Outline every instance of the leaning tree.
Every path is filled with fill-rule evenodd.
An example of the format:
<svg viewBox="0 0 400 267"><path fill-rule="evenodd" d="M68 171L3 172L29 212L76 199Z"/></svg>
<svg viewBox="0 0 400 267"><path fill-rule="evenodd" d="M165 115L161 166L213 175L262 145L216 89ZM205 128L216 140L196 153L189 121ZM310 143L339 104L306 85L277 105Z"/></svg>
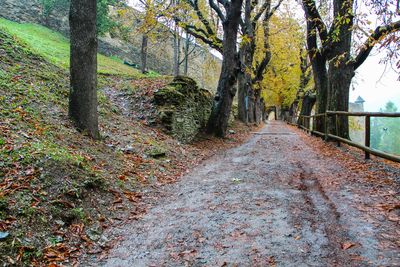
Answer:
<svg viewBox="0 0 400 267"><path fill-rule="evenodd" d="M386 45L390 43L396 43L399 39L393 33L400 31L400 20L395 21L396 15L390 14L391 21L385 21L367 36L365 42L357 49L357 53L353 52L355 44L354 39L355 29L360 26L355 24L356 19L359 20L355 11L355 0L332 0L332 5L331 12L332 18L330 22L329 18L324 20L314 0L302 0L302 2L307 22L307 43L309 55L312 66L317 95L317 112L322 113L327 110L338 111L348 111L349 105L349 91L352 79L356 71L363 63L370 53L374 46L379 43ZM329 131L337 131L340 136L347 138L349 137L349 131L348 118L342 115L337 126L331 122ZM383 12L384 15L390 9L387 5ZM322 127L321 123L317 123L317 127L320 132ZM379 5L380 1L372 1L372 5Z"/></svg>

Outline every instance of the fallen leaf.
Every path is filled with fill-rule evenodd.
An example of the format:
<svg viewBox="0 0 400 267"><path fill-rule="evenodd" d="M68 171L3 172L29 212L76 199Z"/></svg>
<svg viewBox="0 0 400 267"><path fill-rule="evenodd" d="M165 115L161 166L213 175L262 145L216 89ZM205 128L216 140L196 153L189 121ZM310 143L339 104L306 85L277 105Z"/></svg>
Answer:
<svg viewBox="0 0 400 267"><path fill-rule="evenodd" d="M342 244L341 247L343 250L346 250L356 245L355 243L350 242L346 242Z"/></svg>

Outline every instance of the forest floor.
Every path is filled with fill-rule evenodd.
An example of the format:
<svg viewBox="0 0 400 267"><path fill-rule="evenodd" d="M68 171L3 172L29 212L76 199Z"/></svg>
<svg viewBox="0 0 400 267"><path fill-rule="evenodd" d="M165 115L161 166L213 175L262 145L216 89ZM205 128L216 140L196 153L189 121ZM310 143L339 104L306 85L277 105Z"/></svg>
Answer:
<svg viewBox="0 0 400 267"><path fill-rule="evenodd" d="M332 143L326 143L282 122L270 122L243 145L220 153L204 161L177 182L148 192L143 198L147 212L134 220L122 221L117 228L109 228L106 234L118 241L108 252L97 255L91 255L82 260L84 266L320 266L398 266L400 259L400 204L399 199L400 165L375 159L368 161L363 160L361 153L346 146L337 147Z"/></svg>

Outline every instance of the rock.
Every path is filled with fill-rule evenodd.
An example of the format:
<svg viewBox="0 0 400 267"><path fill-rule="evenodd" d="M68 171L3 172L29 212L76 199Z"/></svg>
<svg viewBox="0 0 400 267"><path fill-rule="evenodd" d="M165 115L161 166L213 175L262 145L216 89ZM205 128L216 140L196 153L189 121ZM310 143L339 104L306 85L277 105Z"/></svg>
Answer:
<svg viewBox="0 0 400 267"><path fill-rule="evenodd" d="M193 140L198 133L205 127L211 111L212 103L212 94L207 90L199 88L194 80L188 77L182 76L178 76L168 85L154 93L154 102L157 108L159 120L163 126L165 131L183 143L187 143Z"/></svg>
<svg viewBox="0 0 400 267"><path fill-rule="evenodd" d="M154 158L160 158L165 157L167 152L164 148L156 146L154 146L151 148L146 152L147 156Z"/></svg>
<svg viewBox="0 0 400 267"><path fill-rule="evenodd" d="M129 146L127 146L121 150L125 153L128 154L129 154L134 152L134 148L133 147L128 145Z"/></svg>
<svg viewBox="0 0 400 267"><path fill-rule="evenodd" d="M229 132L228 130L229 134L233 134L237 133L233 130L229 130Z"/></svg>
<svg viewBox="0 0 400 267"><path fill-rule="evenodd" d="M101 235L99 240L98 243L100 246L100 247L105 248L107 244L109 241L109 240L105 235Z"/></svg>
<svg viewBox="0 0 400 267"><path fill-rule="evenodd" d="M0 232L0 241L2 241L8 238L9 236L9 232Z"/></svg>
<svg viewBox="0 0 400 267"><path fill-rule="evenodd" d="M60 226L64 226L65 225L64 221L60 220L55 220L55 223Z"/></svg>

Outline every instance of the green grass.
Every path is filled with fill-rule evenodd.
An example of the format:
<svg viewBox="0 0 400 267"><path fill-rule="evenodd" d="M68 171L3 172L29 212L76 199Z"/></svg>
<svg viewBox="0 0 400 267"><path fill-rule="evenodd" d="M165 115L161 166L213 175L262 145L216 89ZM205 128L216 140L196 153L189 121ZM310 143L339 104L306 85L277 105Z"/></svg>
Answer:
<svg viewBox="0 0 400 267"><path fill-rule="evenodd" d="M69 57L70 51L69 40L59 33L37 24L21 23L14 22L1 18L0 19L0 27L4 28L11 34L15 36L24 42L36 53L44 57L49 61L56 65L66 69L69 68ZM115 57L107 57L98 53L98 73L105 74L111 74L126 75L138 77L142 76L139 71L123 64L122 60Z"/></svg>

